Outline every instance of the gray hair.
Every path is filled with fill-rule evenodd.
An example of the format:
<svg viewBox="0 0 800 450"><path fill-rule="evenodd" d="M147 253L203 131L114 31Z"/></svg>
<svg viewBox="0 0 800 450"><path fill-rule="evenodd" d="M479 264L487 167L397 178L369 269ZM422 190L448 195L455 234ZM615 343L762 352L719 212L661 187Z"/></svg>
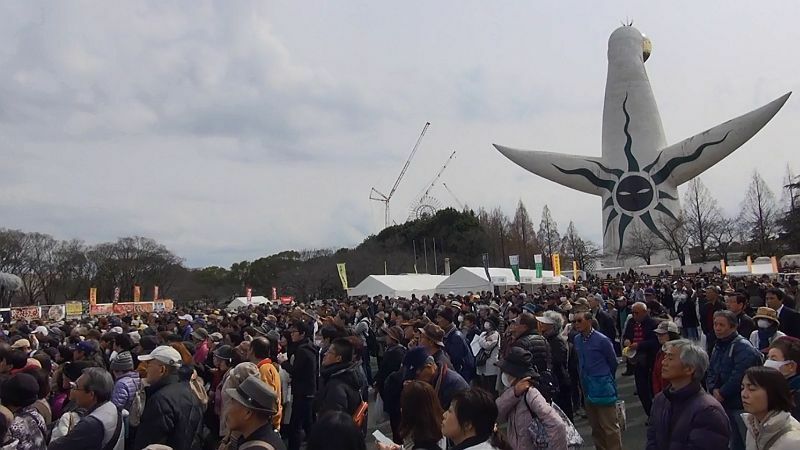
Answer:
<svg viewBox="0 0 800 450"><path fill-rule="evenodd" d="M85 380L83 387L85 391L94 393L98 403L105 403L111 399L114 383L111 374L105 369L97 367L91 367L84 370L81 375Z"/></svg>
<svg viewBox="0 0 800 450"><path fill-rule="evenodd" d="M553 328L558 332L562 331L564 324L564 318L562 314L556 311L544 311L543 316L554 321Z"/></svg>
<svg viewBox="0 0 800 450"><path fill-rule="evenodd" d="M680 360L683 365L694 369L692 376L692 381L701 381L709 367L709 357L705 350L688 339L678 339L680 340L669 341L665 343L665 349L672 348L676 348Z"/></svg>
<svg viewBox="0 0 800 450"><path fill-rule="evenodd" d="M714 318L721 317L725 318L730 324L734 328L738 328L738 321L736 315L732 311L728 310L719 310L714 313Z"/></svg>

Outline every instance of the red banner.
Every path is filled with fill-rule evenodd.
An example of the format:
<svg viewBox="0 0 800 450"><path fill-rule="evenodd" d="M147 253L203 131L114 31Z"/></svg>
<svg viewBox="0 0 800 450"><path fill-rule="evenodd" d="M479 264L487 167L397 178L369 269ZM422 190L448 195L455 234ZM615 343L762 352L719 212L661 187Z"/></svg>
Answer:
<svg viewBox="0 0 800 450"><path fill-rule="evenodd" d="M281 303L285 305L292 304L290 303L294 302L294 297L292 296L281 296L280 299Z"/></svg>
<svg viewBox="0 0 800 450"><path fill-rule="evenodd" d="M29 307L19 307L11 308L11 316L12 320L31 320L41 318L40 309L38 306L31 306Z"/></svg>

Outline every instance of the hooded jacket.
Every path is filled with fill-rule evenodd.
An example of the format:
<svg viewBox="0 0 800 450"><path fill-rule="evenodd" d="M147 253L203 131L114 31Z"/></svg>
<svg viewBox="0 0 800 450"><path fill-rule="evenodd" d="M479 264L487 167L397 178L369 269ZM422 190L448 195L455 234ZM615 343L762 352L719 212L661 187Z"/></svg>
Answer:
<svg viewBox="0 0 800 450"><path fill-rule="evenodd" d="M647 450L720 449L728 447L730 432L728 417L720 404L715 398L704 391L697 381L674 392L668 387L656 396L652 404L650 424L647 430Z"/></svg>
<svg viewBox="0 0 800 450"><path fill-rule="evenodd" d="M742 410L741 392L741 384L745 371L750 367L761 364L760 352L747 340L734 331L730 336L717 340L710 359L710 363L706 378L706 385L709 393L718 388L724 400L722 406L727 410Z"/></svg>
<svg viewBox="0 0 800 450"><path fill-rule="evenodd" d="M528 434L528 428L532 420L531 411L533 411L543 424L547 434L548 450L567 450L567 442L566 425L559 415L536 388L529 389L524 396L517 397L513 388L508 388L496 400L498 411L498 422L508 422L507 436L510 444L516 450L523 450L534 449L534 444Z"/></svg>
<svg viewBox="0 0 800 450"><path fill-rule="evenodd" d="M349 361L321 367L321 385L314 399L314 410L319 415L329 411L341 411L351 415L355 412L362 400L361 396L362 382L359 374L360 362L356 361Z"/></svg>

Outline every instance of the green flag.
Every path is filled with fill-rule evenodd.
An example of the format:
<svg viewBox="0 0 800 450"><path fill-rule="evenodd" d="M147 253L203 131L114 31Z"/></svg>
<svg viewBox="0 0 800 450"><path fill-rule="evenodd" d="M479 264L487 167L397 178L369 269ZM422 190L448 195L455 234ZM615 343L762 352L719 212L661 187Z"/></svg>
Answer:
<svg viewBox="0 0 800 450"><path fill-rule="evenodd" d="M509 255L509 260L511 267L513 273L516 281L518 282L520 281L519 262L519 256L517 255Z"/></svg>
<svg viewBox="0 0 800 450"><path fill-rule="evenodd" d="M536 278L542 278L543 262L543 258L542 254L535 254L534 257L536 276Z"/></svg>

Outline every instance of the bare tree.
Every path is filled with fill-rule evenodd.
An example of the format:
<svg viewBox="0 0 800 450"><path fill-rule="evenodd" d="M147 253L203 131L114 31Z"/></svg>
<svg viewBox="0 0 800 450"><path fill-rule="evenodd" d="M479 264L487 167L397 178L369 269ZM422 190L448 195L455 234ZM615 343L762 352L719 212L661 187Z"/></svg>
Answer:
<svg viewBox="0 0 800 450"><path fill-rule="evenodd" d="M627 257L641 258L647 265L651 264L652 257L656 254L657 251L663 248L663 242L654 234L648 229L636 222L631 228L626 240L627 241L620 254Z"/></svg>
<svg viewBox="0 0 800 450"><path fill-rule="evenodd" d="M747 227L754 250L761 256L767 256L771 254L778 229L777 224L779 214L774 195L758 172L754 171L751 181L741 208L741 220Z"/></svg>
<svg viewBox="0 0 800 450"><path fill-rule="evenodd" d="M574 224L571 220L562 240L562 248L566 256L577 262L579 266L582 270L591 270L594 266L595 261L599 259L601 255L600 249L594 243L583 239L579 236Z"/></svg>
<svg viewBox="0 0 800 450"><path fill-rule="evenodd" d="M664 238L662 241L664 245L664 249L669 250L672 256L676 257L679 261L681 266L686 265L686 249L690 239L686 229L685 217L682 212L675 219L662 215L659 221L659 228Z"/></svg>
<svg viewBox="0 0 800 450"><path fill-rule="evenodd" d="M519 253L521 267L529 267L532 263L532 255L538 247L536 234L533 227L533 223L522 201L520 199L513 220L510 225L511 242Z"/></svg>
<svg viewBox="0 0 800 450"><path fill-rule="evenodd" d="M560 250L560 238L557 224L552 217L548 206L544 205L542 213L542 218L540 223L537 237L541 246L544 256L544 266L552 268L552 255Z"/></svg>
<svg viewBox="0 0 800 450"><path fill-rule="evenodd" d="M685 227L685 232L693 246L697 247L701 263L705 261L709 258L709 247L711 243L711 230L718 224L721 219L721 213L716 201L698 177L689 182L689 188L684 197L684 211L683 220Z"/></svg>
<svg viewBox="0 0 800 450"><path fill-rule="evenodd" d="M723 218L718 224L710 230L711 234L711 245L720 258L727 261L728 257L733 245L736 241L737 231L734 225L733 219Z"/></svg>

